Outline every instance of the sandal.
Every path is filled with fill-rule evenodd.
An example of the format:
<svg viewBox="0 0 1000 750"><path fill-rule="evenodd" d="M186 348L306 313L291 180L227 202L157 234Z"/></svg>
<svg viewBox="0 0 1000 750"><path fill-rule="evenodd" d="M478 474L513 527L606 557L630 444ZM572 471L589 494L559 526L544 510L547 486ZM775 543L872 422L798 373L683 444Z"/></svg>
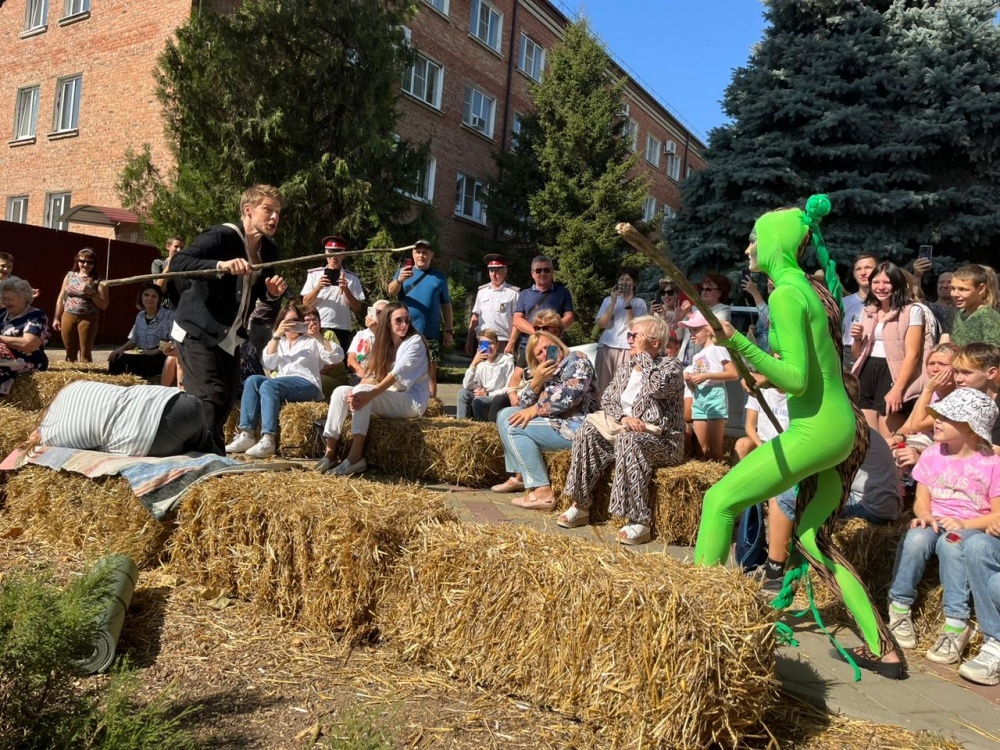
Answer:
<svg viewBox="0 0 1000 750"><path fill-rule="evenodd" d="M548 499L539 499L533 491L528 491L526 495L512 500L511 504L522 508L551 511L555 509L557 504L557 500L554 494Z"/></svg>
<svg viewBox="0 0 1000 750"><path fill-rule="evenodd" d="M573 504L569 509L559 516L556 522L558 526L568 529L588 525L590 517L589 510L585 509L581 509Z"/></svg>
<svg viewBox="0 0 1000 750"><path fill-rule="evenodd" d="M882 661L882 657L876 656L865 644L849 650L849 654L859 668L868 670L888 679L901 680L907 677L906 663L901 653L894 651L899 657L899 662L890 662ZM831 653L841 661L847 661L837 649Z"/></svg>
<svg viewBox="0 0 1000 750"><path fill-rule="evenodd" d="M517 478L516 476L510 476L505 482L491 486L491 491L497 493L510 493L523 491L525 488L522 480Z"/></svg>
<svg viewBox="0 0 1000 750"><path fill-rule="evenodd" d="M636 546L650 542L651 534L650 527L642 524L635 523L633 524L627 524L620 529L617 536L617 541L621 544L631 546Z"/></svg>

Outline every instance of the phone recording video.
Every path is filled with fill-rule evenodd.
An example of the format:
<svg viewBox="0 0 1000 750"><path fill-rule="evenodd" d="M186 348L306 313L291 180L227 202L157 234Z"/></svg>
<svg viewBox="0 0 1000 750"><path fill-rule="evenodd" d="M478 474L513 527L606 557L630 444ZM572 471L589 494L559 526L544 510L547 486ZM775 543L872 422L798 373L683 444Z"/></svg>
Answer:
<svg viewBox="0 0 1000 750"><path fill-rule="evenodd" d="M292 323L289 329L290 332L301 333L308 333L308 328L307 324L303 321L297 321Z"/></svg>
<svg viewBox="0 0 1000 750"><path fill-rule="evenodd" d="M406 268L412 268L414 264L413 257L407 257L402 260L402 266Z"/></svg>
<svg viewBox="0 0 1000 750"><path fill-rule="evenodd" d="M340 276L340 269L325 268L324 271L326 277L332 285L336 285L338 283Z"/></svg>
<svg viewBox="0 0 1000 750"><path fill-rule="evenodd" d="M558 361L560 350L558 346L554 344L551 344L546 347L546 360L554 362Z"/></svg>
<svg viewBox="0 0 1000 750"><path fill-rule="evenodd" d="M484 354L488 354L490 347L490 341L486 339L481 339L478 344L478 352Z"/></svg>
<svg viewBox="0 0 1000 750"><path fill-rule="evenodd" d="M918 259L932 260L933 252L933 246L929 244L923 244L919 246L918 255Z"/></svg>

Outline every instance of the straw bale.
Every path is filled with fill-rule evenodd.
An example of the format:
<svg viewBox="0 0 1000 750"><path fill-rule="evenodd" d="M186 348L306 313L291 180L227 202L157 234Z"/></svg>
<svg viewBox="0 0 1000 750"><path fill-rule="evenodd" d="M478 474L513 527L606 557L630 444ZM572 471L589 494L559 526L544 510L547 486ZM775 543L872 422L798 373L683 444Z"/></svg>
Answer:
<svg viewBox="0 0 1000 750"><path fill-rule="evenodd" d="M25 442L38 420L39 412L35 411L27 411L0 405L0 456L1 460L11 453L18 445Z"/></svg>
<svg viewBox="0 0 1000 750"><path fill-rule="evenodd" d="M296 620L303 626L323 632L342 633L354 643L374 633L374 617L383 589L404 546L410 542L417 526L424 521L454 521L454 517L438 494L407 484L388 485L355 478L343 478L309 472L285 471L218 477L199 483L188 492L178 514L178 530L170 544L171 565L177 573L199 583L250 600L263 611Z"/></svg>
<svg viewBox="0 0 1000 750"><path fill-rule="evenodd" d="M707 490L724 476L729 467L721 463L689 460L677 466L661 468L655 471L650 483L649 496L654 517L653 528L659 540L667 544L690 546L695 542L700 521L703 496ZM564 510L570 506L570 499L563 494L568 474L571 457L570 450L543 454L553 490L560 499L559 509ZM590 509L591 517L596 523L610 520L616 524L626 522L624 518L610 516L609 507L613 467L609 466L602 478L597 482Z"/></svg>
<svg viewBox="0 0 1000 750"><path fill-rule="evenodd" d="M321 438L317 441L317 434L314 429L314 424L318 421L325 421L329 405L325 402L283 403L279 416L280 450L282 456L286 458L319 458L323 450Z"/></svg>
<svg viewBox="0 0 1000 750"><path fill-rule="evenodd" d="M423 415L425 418L442 417L446 415L444 402L439 398L435 397L431 397L428 402L427 407Z"/></svg>
<svg viewBox="0 0 1000 750"><path fill-rule="evenodd" d="M48 366L50 370L69 371L99 373L107 373L108 367L107 362L84 362L82 361L72 362L65 360L50 359Z"/></svg>
<svg viewBox="0 0 1000 750"><path fill-rule="evenodd" d="M72 382L79 380L94 381L127 386L142 384L148 384L146 380L135 375L127 374L113 376L99 371L84 371L63 369L61 370L35 371L17 376L6 402L7 406L27 410L38 410L48 406L63 387Z"/></svg>
<svg viewBox="0 0 1000 750"><path fill-rule="evenodd" d="M596 728L606 747L695 749L736 743L742 734L757 726L776 698L774 615L751 580L724 567L697 568L664 555L638 555L523 527L455 525L445 527L428 525L403 557L397 575L391 580L379 618L383 638L406 660L428 664L488 690L511 695L576 718Z"/></svg>
<svg viewBox="0 0 1000 750"><path fill-rule="evenodd" d="M93 479L71 472L56 472L45 467L29 466L10 473L6 487L7 501L0 525L6 529L21 528L32 537L48 543L58 549L84 552L95 557L111 553L127 554L140 568L156 563L172 528L172 524L156 521L135 495L124 478L112 476Z"/></svg>

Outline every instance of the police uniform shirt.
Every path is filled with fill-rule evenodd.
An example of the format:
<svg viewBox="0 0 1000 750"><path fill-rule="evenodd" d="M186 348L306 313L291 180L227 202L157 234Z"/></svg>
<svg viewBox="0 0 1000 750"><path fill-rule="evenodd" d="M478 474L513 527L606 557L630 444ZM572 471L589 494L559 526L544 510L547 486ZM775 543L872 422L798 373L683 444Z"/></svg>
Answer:
<svg viewBox="0 0 1000 750"><path fill-rule="evenodd" d="M505 282L499 289L488 283L479 287L476 299L473 308L473 313L478 316L478 324L476 330L477 337L486 329L491 329L496 332L500 341L508 341L513 322L514 309L519 295L520 289Z"/></svg>
<svg viewBox="0 0 1000 750"><path fill-rule="evenodd" d="M339 285L334 284L330 286L321 288L313 304L319 312L321 321L321 327L325 329L344 330L352 330L353 313ZM363 302L366 298L359 277L345 268L341 268L340 272L347 280L347 286L358 301ZM301 291L303 297L318 287L327 267L310 269Z"/></svg>

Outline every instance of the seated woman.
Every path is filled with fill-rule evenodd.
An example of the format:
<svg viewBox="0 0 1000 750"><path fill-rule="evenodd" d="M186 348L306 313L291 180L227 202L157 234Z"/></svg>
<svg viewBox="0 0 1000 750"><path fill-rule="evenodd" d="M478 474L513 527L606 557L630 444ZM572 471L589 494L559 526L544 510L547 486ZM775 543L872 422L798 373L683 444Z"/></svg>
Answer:
<svg viewBox="0 0 1000 750"><path fill-rule="evenodd" d="M649 315L633 319L628 335L631 357L626 367L620 368L601 400L602 410L588 417L573 438L571 462L565 492L575 502L556 522L566 529L589 523L589 509L595 485L609 463L614 463L610 509L612 515L625 517L628 521L618 533L618 541L629 546L649 542L652 513L648 500L648 483L655 467L679 464L683 457L684 437L682 364L676 358L663 356L662 351L668 335L668 326L663 319Z"/></svg>
<svg viewBox="0 0 1000 750"><path fill-rule="evenodd" d="M479 339L477 353L464 376L462 386L457 395L456 404L456 418L461 419L471 418L476 421L487 421L492 403L496 399L502 397L506 399L509 407L508 385L513 375L515 367L514 355L501 352L497 333L491 329L484 329Z"/></svg>
<svg viewBox="0 0 1000 750"><path fill-rule="evenodd" d="M39 445L106 452L122 455L160 457L178 455L193 451L207 453L219 452L209 431L203 426L201 400L176 389L153 385L120 386L115 384L85 381L76 381L65 386L42 414L39 424L25 445L28 450Z"/></svg>
<svg viewBox="0 0 1000 750"><path fill-rule="evenodd" d="M226 446L226 453L243 453L254 458L264 458L275 455L280 406L284 402L322 401L321 370L325 365L343 362L344 352L336 342L324 338L318 313L315 308L292 303L277 316L271 339L262 353L262 367L275 373L273 377L255 374L249 376L245 381L241 402L238 432L233 441ZM255 441L254 430L259 417L261 424L261 440Z"/></svg>
<svg viewBox="0 0 1000 750"><path fill-rule="evenodd" d="M504 448L506 468L513 476L494 490L508 492L526 489L524 496L513 500L512 504L530 509L549 510L556 508L557 500L552 491L541 452L563 450L571 448L573 435L588 414L597 409L595 370L587 356L580 352L570 352L557 335L544 331L537 331L528 338L526 353L531 376L518 394L521 406L504 408L497 417L497 425Z"/></svg>
<svg viewBox="0 0 1000 750"><path fill-rule="evenodd" d="M28 282L16 276L7 276L0 284L0 296L3 308L0 312L0 396L5 396L11 391L16 374L37 370L47 370L48 358L43 348L51 334L47 317L42 311L32 306L34 291Z"/></svg>
<svg viewBox="0 0 1000 750"><path fill-rule="evenodd" d="M161 342L169 342L174 318L173 311L163 308L163 291L155 283L147 283L137 296L136 305L139 311L127 342L110 353L108 360L108 372L113 375L131 373L146 378L160 378L163 372L167 356L161 348Z"/></svg>
<svg viewBox="0 0 1000 750"><path fill-rule="evenodd" d="M366 366L366 375L358 386L340 386L332 394L324 434L326 445L325 456L315 465L317 471L343 475L359 473L367 469L364 451L372 414L385 418L403 419L418 418L425 412L430 395L429 367L430 363L428 348L423 338L414 327L407 306L394 301L379 315L373 347ZM350 411L352 440L348 457L338 465L334 464L342 427Z"/></svg>

